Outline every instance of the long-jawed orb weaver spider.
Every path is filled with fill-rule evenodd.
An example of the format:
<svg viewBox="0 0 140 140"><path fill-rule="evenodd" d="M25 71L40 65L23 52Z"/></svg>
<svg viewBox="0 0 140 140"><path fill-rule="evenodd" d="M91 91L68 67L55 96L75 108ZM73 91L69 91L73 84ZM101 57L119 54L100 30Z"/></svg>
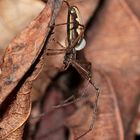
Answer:
<svg viewBox="0 0 140 140"><path fill-rule="evenodd" d="M97 105L99 94L99 88L97 88L92 80L92 75L90 70L82 66L83 62L79 62L81 61L77 59L77 51L79 51L83 49L86 45L86 42L84 36L84 32L85 28L83 24L82 26L80 12L76 6L70 6L68 2L67 1L63 1L67 4L68 8L67 23L61 24L53 25L55 26L64 25L66 24L67 26L67 44L65 48L62 44L57 41L56 42L60 45L62 49L48 49L48 51L47 55L55 55L65 53L64 59L63 64L64 62L64 66L63 70L65 70L71 65L77 70L84 79L88 80L91 85L95 88L96 92L96 97L93 107L94 105L94 112L92 122L88 130L78 137L77 136L76 140L79 139L85 135L90 131L93 129L94 119L95 121L94 114L96 115L97 111ZM56 108L59 107L64 106L67 104L61 105L56 106ZM90 64L86 62L84 64L88 66L92 64Z"/></svg>

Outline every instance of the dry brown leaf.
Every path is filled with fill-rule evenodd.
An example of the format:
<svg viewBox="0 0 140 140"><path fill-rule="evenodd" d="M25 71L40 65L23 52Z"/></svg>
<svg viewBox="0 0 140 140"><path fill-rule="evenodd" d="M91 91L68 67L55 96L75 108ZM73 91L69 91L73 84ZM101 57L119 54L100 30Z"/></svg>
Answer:
<svg viewBox="0 0 140 140"><path fill-rule="evenodd" d="M52 25L59 9L62 1L57 1L55 4L54 1L49 1L45 8L44 9L40 14L23 32L12 41L9 45L4 56L4 60L2 66L2 71L0 77L0 111L1 115L0 126L0 139L10 139L19 135L22 134L22 125L24 124L28 117L30 113L31 105L30 95L32 84L32 82L36 77L41 70L44 61L42 56L45 48L44 43L46 42L50 29L48 26L49 24Z"/></svg>
<svg viewBox="0 0 140 140"><path fill-rule="evenodd" d="M0 36L0 49L4 50L10 42L11 38L12 39L26 27L39 13L44 8L44 4L41 2L37 0L11 0L13 1L5 0L1 0L0 3L0 32L4 34Z"/></svg>
<svg viewBox="0 0 140 140"><path fill-rule="evenodd" d="M23 125L20 127L14 132L8 136L5 140L22 140L23 138L23 134L24 130L23 132L24 128L24 125Z"/></svg>

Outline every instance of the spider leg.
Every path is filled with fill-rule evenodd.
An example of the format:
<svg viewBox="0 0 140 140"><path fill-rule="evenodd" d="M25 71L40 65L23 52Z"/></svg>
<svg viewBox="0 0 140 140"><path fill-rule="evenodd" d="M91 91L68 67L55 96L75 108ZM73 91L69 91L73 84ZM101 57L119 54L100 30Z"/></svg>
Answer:
<svg viewBox="0 0 140 140"><path fill-rule="evenodd" d="M52 51L53 52L58 51L59 52L66 51L66 49L47 49L47 51Z"/></svg>
<svg viewBox="0 0 140 140"><path fill-rule="evenodd" d="M61 48L65 49L67 48L58 41L54 39L56 38L52 38L53 41L61 47Z"/></svg>
<svg viewBox="0 0 140 140"><path fill-rule="evenodd" d="M94 82L92 82L91 75L90 71L86 70L83 66L82 68L82 65L75 60L73 61L72 62L72 66L76 68L79 73L81 74L84 79L88 80L91 85L95 88L96 92L96 97L95 101L93 105L94 109L93 110L93 116L91 122L91 123L88 130L83 133L83 134L76 138L76 140L77 140L84 136L88 133L93 129L95 120L96 120L97 112L97 107L99 95L100 92L98 86L97 88Z"/></svg>
<svg viewBox="0 0 140 140"><path fill-rule="evenodd" d="M37 116L32 118L33 119L39 119L43 117L56 110L57 109L62 108L69 105L73 104L82 100L82 99L86 99L84 97L87 89L86 88L83 92L82 90L82 95L81 96L76 98L74 95L71 96L58 105L52 106L52 107L49 111L42 113L41 114Z"/></svg>
<svg viewBox="0 0 140 140"><path fill-rule="evenodd" d="M61 53L61 51L59 52L47 52L46 55L50 56L51 55L55 55L64 54L63 50Z"/></svg>

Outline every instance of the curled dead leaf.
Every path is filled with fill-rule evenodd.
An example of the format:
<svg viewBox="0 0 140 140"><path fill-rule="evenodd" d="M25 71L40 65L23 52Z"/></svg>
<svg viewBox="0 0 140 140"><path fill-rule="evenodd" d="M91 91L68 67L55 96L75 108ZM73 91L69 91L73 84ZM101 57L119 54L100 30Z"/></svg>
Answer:
<svg viewBox="0 0 140 140"><path fill-rule="evenodd" d="M41 70L44 62L43 55L45 55L46 43L48 40L48 36L51 30L50 30L49 26L52 25L61 5L61 0L56 3L53 1L49 1L45 8L44 9L37 18L33 21L31 23L23 32L12 41L7 48L4 56L4 60L2 64L2 69L0 77L0 118L1 116L0 125L0 139L7 139L18 133L23 134L18 129L22 131L24 130L20 128L25 122L29 116L31 108L31 101L30 94L32 86L33 81ZM57 3L57 8L56 6Z"/></svg>

